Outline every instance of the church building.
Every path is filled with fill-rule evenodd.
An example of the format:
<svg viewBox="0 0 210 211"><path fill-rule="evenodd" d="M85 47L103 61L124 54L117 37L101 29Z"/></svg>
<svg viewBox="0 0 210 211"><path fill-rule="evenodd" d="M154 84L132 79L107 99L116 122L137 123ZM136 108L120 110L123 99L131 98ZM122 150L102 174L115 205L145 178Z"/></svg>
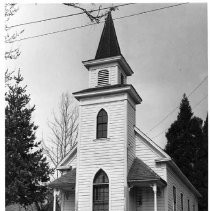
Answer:
<svg viewBox="0 0 210 211"><path fill-rule="evenodd" d="M95 59L82 61L89 73L89 88L73 93L74 97L79 101L79 131L78 142L62 161L57 169L62 173L61 177L52 182L49 186L53 188L55 195L59 190L61 197L61 211L198 211L198 199L201 195L190 182L169 156L136 126L136 106L141 104L142 100L138 93L132 85L127 83L127 77L132 76L133 71L121 53L110 11L106 19L96 54Z"/></svg>

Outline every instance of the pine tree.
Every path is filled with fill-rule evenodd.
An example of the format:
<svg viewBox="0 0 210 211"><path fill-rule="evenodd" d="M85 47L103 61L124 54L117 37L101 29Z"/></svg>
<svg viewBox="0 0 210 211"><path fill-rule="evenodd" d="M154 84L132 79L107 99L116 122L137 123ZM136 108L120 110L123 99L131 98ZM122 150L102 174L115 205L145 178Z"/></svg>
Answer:
<svg viewBox="0 0 210 211"><path fill-rule="evenodd" d="M193 115L189 102L185 94L184 95L180 105L180 110L177 119L171 126L168 130L166 134L166 137L168 141L165 150L172 158L175 162L181 169L184 173L188 173L189 166L188 164L190 163L189 156L190 158L191 149L187 149L189 140L189 133L188 133L190 121Z"/></svg>
<svg viewBox="0 0 210 211"><path fill-rule="evenodd" d="M200 118L193 116L192 110L190 106L189 102L185 94L184 95L180 105L180 110L176 121L172 123L166 134L167 142L165 150L171 157L182 171L201 194L203 196L199 200L199 210L204 211L208 211L208 117L207 117L203 127L203 122Z"/></svg>
<svg viewBox="0 0 210 211"><path fill-rule="evenodd" d="M192 110L188 99L184 93L180 106L180 110L177 117L177 120L171 125L166 134L166 137L168 141L165 150L171 157L191 182L195 182L195 164L196 160L197 146L202 138L202 120L199 118L193 116Z"/></svg>
<svg viewBox="0 0 210 211"><path fill-rule="evenodd" d="M29 108L30 95L26 94L26 86L22 88L21 83L24 80L19 71L17 77L14 77L14 85L8 85L8 90L5 95L6 104L5 111L5 146L6 154L5 152L6 170L6 205L17 203L26 206L33 203L38 204L44 200L47 189L47 187L43 184L50 180L49 176L52 172L48 165L45 158L42 154L42 149L39 149L40 143L35 141L36 139L35 133L38 127L32 122L31 117L35 109L35 106Z"/></svg>
<svg viewBox="0 0 210 211"><path fill-rule="evenodd" d="M207 116L202 129L203 135L202 139L199 145L198 152L198 157L196 165L196 183L198 189L202 196L203 197L199 199L199 210L204 211L208 211L208 116Z"/></svg>

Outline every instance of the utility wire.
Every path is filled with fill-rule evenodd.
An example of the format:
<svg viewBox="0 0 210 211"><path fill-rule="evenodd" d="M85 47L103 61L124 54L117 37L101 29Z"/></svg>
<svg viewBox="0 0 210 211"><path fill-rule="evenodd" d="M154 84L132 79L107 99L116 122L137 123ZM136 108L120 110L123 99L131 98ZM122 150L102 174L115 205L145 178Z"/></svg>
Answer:
<svg viewBox="0 0 210 211"><path fill-rule="evenodd" d="M33 24L38 23L44 22L48 21L53 20L64 18L70 17L83 14L86 12L78 12L80 13L75 13L67 15L59 16L51 18L43 19L35 21L34 21L23 23L18 24L6 27L8 28L8 29L21 26ZM112 7L116 8L124 6L129 6L127 5L136 4L134 3L129 3L125 4L122 4L110 7L106 7L104 8L91 10L87 11L87 12L91 13L97 11L99 11L100 9L100 11L112 8L114 8Z"/></svg>
<svg viewBox="0 0 210 211"><path fill-rule="evenodd" d="M208 93L207 96L206 94L204 98L203 98L195 105L194 106L192 109L195 109L199 104L200 106L200 103L204 101L208 96Z"/></svg>
<svg viewBox="0 0 210 211"><path fill-rule="evenodd" d="M209 94L205 95L205 97L201 99L198 103L193 106L192 109L194 109L204 101L208 96L208 95ZM153 139L160 136L162 134L167 130L165 128L164 130L160 132L160 133L153 137L151 138Z"/></svg>
<svg viewBox="0 0 210 211"><path fill-rule="evenodd" d="M178 107L179 109L179 106L177 106L170 112L161 120L148 131L151 132L153 130L168 118L171 114L175 112ZM203 84L208 77L207 75L192 91L186 96L189 97Z"/></svg>
<svg viewBox="0 0 210 211"><path fill-rule="evenodd" d="M27 37L21 39L10 41L6 41L6 43L12 43L21 41L31 39L54 34L68 31L76 29L78 29L90 26L97 24L99 24L104 22L106 21L102 21L99 23L95 23L87 24L79 26L73 27L74 28L69 28L62 30L60 30L56 31L43 34ZM157 8L158 9L154 9L142 12L129 15L125 16L122 16L114 19L112 20L117 20L121 19L135 16L144 14L153 12L166 9L179 6L186 4L189 4L187 3L180 3L182 4L177 4L169 6Z"/></svg>
<svg viewBox="0 0 210 211"><path fill-rule="evenodd" d="M187 97L189 97L201 86L208 77L209 76L206 76L193 90L189 93Z"/></svg>

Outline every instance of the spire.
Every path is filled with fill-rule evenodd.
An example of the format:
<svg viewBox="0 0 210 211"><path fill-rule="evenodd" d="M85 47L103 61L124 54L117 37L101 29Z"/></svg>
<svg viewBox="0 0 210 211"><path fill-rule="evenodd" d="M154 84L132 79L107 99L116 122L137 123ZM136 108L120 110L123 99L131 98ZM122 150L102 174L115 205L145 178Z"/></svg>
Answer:
<svg viewBox="0 0 210 211"><path fill-rule="evenodd" d="M111 11L109 11L105 23L101 37L97 51L95 58L95 59L99 59L116 56L121 55L121 53L117 38L115 30L114 25L111 14Z"/></svg>

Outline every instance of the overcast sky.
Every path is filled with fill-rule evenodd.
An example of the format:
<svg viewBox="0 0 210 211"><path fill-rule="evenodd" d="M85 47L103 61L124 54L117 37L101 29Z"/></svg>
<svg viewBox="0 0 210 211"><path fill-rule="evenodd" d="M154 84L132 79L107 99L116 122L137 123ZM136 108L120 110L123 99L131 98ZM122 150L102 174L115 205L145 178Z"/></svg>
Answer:
<svg viewBox="0 0 210 211"><path fill-rule="evenodd" d="M176 118L178 109L170 115L160 124L151 131L150 130L176 107L180 104L183 93L189 94L204 80L204 81L189 98L194 114L199 117L205 120L207 113L208 106L207 105L208 101L206 96L208 91L207 86L208 81L203 79L208 75L207 66L207 5L191 3L150 13L135 16L114 21L116 31L120 47L122 53L134 72L132 76L128 78L128 83L133 85L143 100L142 104L138 105L136 111L137 119L136 126L146 133L160 146L164 147L166 141L164 132ZM17 60L7 62L6 65L12 70L16 70L20 67L24 80L24 84L27 84L27 90L31 95L31 105L36 104L36 110L33 115L33 120L39 127L36 136L40 139L42 135L46 139L51 135L47 125L47 121L52 119L52 111L57 111L59 101L61 93L67 91L70 93L88 88L88 73L81 61L93 59L95 55L103 27L103 23L83 28L13 43L11 46L20 48L21 54ZM75 13L80 11L61 4L21 4L17 13L10 21L11 25ZM25 29L22 38L78 26L90 23L89 19L84 15L80 15L46 22L28 25L16 28L14 30ZM165 6L169 6L169 4L153 4L137 4L121 7L116 11L112 13L113 19L119 17L158 8ZM103 7L111 5L102 4Z"/></svg>

